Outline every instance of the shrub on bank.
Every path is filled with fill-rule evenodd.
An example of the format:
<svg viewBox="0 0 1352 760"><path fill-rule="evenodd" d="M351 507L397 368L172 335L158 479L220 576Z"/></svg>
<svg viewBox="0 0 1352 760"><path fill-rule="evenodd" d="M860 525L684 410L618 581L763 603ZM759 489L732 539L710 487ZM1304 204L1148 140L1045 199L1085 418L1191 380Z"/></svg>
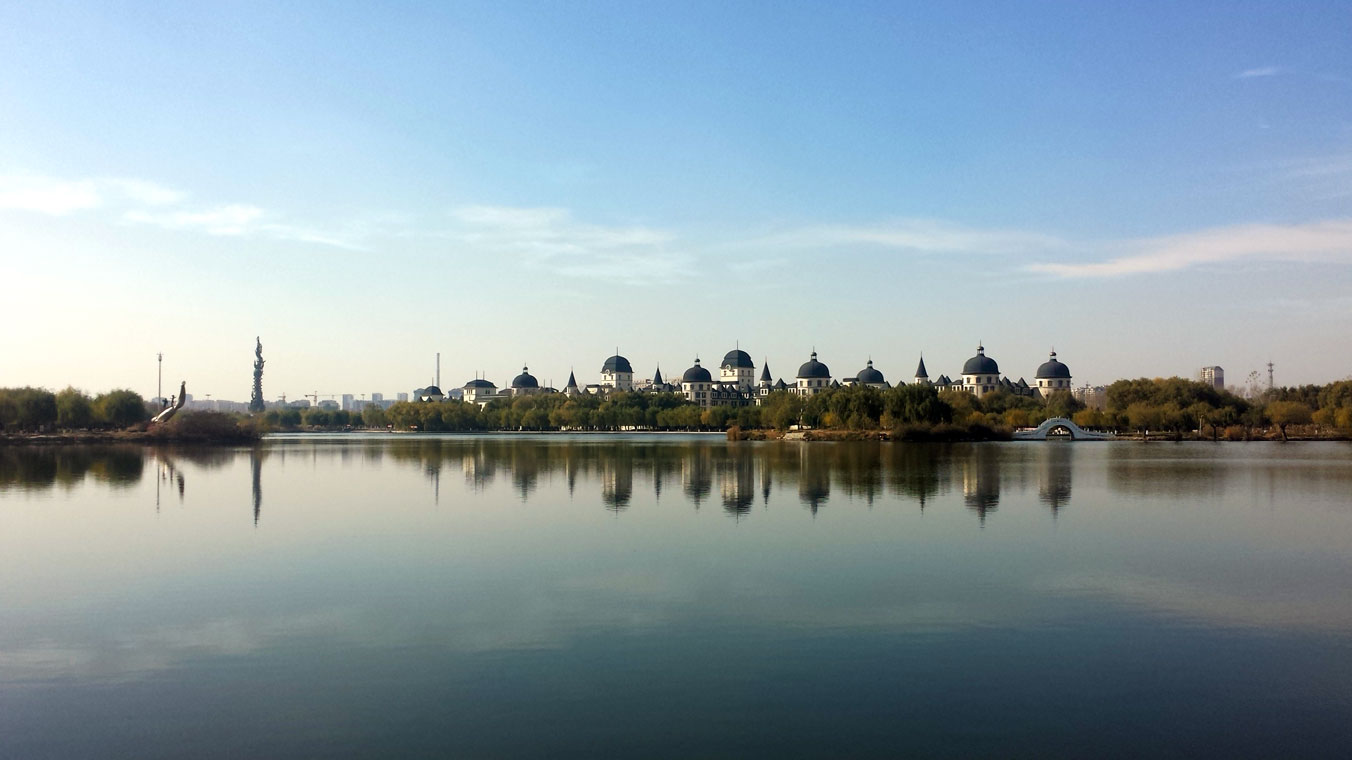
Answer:
<svg viewBox="0 0 1352 760"><path fill-rule="evenodd" d="M211 411L181 412L165 423L153 426L148 432L151 437L165 440L198 442L219 441L254 441L262 435L261 420L255 421L250 419L238 420L232 415Z"/></svg>

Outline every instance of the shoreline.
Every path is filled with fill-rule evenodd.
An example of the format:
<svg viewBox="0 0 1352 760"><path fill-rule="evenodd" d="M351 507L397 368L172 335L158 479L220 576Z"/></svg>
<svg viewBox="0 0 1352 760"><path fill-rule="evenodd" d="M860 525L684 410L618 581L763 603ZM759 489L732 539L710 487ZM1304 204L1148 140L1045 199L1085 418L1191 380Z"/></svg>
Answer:
<svg viewBox="0 0 1352 760"><path fill-rule="evenodd" d="M231 446L253 445L271 439L287 437L375 435L407 436L412 438L450 436L474 437L479 436L684 436L719 437L734 442L747 441L828 442L876 441L894 443L963 443L998 442L1041 443L1045 441L1012 441L1006 437L968 437L921 439L895 439L889 431L819 430L796 431L758 430L738 431L735 436L719 431L646 430L607 431L602 430L570 431L549 430L449 431L442 432L367 430L347 431L299 430L268 433L258 436L217 437L186 435L170 435L147 431L81 431L58 433L0 434L0 447L19 446L64 446L126 444L145 445L168 444L174 445ZM1217 440L1204 436L1152 436L1146 439L1139 435L1127 434L1116 436L1115 441L1168 443L1175 442L1232 443L1282 442L1279 437L1256 436L1247 440ZM1352 439L1345 435L1325 436L1288 436L1288 442L1347 442Z"/></svg>

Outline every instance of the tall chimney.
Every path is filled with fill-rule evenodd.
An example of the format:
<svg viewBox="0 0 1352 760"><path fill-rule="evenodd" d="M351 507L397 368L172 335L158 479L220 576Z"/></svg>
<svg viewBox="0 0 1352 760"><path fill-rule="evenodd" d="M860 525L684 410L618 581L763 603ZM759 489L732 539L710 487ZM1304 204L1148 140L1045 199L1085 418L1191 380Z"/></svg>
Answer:
<svg viewBox="0 0 1352 760"><path fill-rule="evenodd" d="M436 360L435 383L436 387L440 388L440 352L436 352Z"/></svg>

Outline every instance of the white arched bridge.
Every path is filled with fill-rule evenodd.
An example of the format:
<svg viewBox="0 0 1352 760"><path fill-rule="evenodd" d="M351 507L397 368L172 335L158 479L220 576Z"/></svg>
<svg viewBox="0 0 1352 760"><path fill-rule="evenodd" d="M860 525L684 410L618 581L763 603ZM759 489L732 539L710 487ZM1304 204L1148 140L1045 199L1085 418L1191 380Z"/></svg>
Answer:
<svg viewBox="0 0 1352 760"><path fill-rule="evenodd" d="M1054 437L1068 435L1071 440L1107 440L1113 438L1112 434L1094 432L1085 430L1077 425L1071 419L1058 417L1045 420L1037 428L1015 431L1012 437L1016 440L1046 440L1050 437Z"/></svg>

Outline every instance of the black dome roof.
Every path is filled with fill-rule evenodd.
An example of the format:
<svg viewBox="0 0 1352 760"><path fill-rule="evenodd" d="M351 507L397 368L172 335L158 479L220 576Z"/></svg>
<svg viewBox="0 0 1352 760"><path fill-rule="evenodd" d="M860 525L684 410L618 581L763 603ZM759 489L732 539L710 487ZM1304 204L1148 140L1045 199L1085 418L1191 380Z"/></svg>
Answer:
<svg viewBox="0 0 1352 760"><path fill-rule="evenodd" d="M726 354L722 362L721 367L726 368L745 368L754 369L754 364L748 353L739 349L735 349Z"/></svg>
<svg viewBox="0 0 1352 760"><path fill-rule="evenodd" d="M602 372L621 373L628 373L632 374L633 371L629 361L624 357L617 354L606 359L601 370Z"/></svg>
<svg viewBox="0 0 1352 760"><path fill-rule="evenodd" d="M700 360L696 357L694 366L686 370L682 377L682 382L712 382L711 373L700 365Z"/></svg>
<svg viewBox="0 0 1352 760"><path fill-rule="evenodd" d="M817 360L817 353L813 350L810 360L800 366L797 377L801 379L830 378L830 372L827 366Z"/></svg>
<svg viewBox="0 0 1352 760"><path fill-rule="evenodd" d="M463 388L467 389L476 388L496 388L495 384L485 379L476 378L464 384Z"/></svg>
<svg viewBox="0 0 1352 760"><path fill-rule="evenodd" d="M1070 379L1071 375L1067 365L1059 361L1056 357L1056 352L1052 350L1049 360L1038 367L1035 377L1037 379Z"/></svg>
<svg viewBox="0 0 1352 760"><path fill-rule="evenodd" d="M420 396L425 396L444 395L437 385L432 385L418 391Z"/></svg>
<svg viewBox="0 0 1352 760"><path fill-rule="evenodd" d="M998 364L992 359L984 355L984 346L979 346L976 355L965 362L962 372L963 375L992 374L999 374Z"/></svg>
<svg viewBox="0 0 1352 760"><path fill-rule="evenodd" d="M865 369L859 372L856 378L857 382L868 384L881 384L885 382L883 374L874 368L870 358Z"/></svg>
<svg viewBox="0 0 1352 760"><path fill-rule="evenodd" d="M511 383L511 388L539 388L538 380L528 373L528 368L523 365L522 373L514 378Z"/></svg>

